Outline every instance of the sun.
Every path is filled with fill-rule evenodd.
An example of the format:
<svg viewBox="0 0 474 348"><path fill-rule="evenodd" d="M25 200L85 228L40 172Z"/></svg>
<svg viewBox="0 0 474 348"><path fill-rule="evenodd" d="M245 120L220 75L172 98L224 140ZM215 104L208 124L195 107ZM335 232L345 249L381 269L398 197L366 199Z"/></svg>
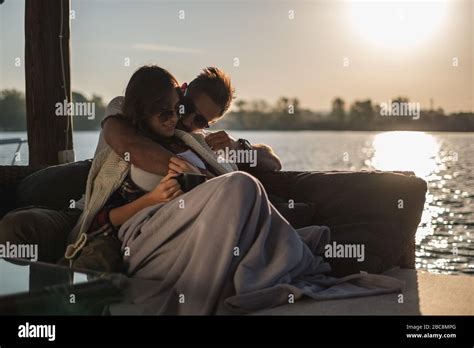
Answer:
<svg viewBox="0 0 474 348"><path fill-rule="evenodd" d="M364 40L378 48L391 49L398 50L404 48L412 48L423 44L435 36L441 30L446 18L448 7L446 1L386 1L380 0L378 1L351 1L346 3L348 12L347 12L350 27Z"/></svg>

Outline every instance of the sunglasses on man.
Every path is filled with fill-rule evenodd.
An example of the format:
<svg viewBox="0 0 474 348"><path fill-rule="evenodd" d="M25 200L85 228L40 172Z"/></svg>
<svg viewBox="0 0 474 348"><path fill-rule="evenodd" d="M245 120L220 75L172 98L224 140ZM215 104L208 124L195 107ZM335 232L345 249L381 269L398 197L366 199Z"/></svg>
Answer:
<svg viewBox="0 0 474 348"><path fill-rule="evenodd" d="M193 121L193 122L196 127L201 129L210 127L208 120L202 115L197 112L197 109L193 101L190 97L184 96L181 99L180 105L178 107L178 111L181 117L185 115L194 114Z"/></svg>
<svg viewBox="0 0 474 348"><path fill-rule="evenodd" d="M207 120L203 115L196 113L194 104L191 99L191 101L184 102L182 101L180 105L177 106L175 110L169 109L164 109L159 112L159 116L160 122L165 122L177 115L178 119L179 119L185 115L194 113L193 122L196 127L201 129L205 128L209 128L210 126ZM184 112L181 111L184 109Z"/></svg>

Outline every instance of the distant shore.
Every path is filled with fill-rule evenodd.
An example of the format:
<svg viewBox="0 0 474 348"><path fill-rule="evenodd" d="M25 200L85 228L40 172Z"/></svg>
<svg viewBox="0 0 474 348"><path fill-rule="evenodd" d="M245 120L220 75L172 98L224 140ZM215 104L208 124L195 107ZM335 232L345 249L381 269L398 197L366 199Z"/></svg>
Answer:
<svg viewBox="0 0 474 348"><path fill-rule="evenodd" d="M333 100L331 110L326 112L315 111L301 107L298 98L280 97L273 106L264 100L253 100L249 101L238 99L234 104L234 108L218 121L218 128L230 130L275 131L316 131L320 130L335 131L404 131L457 132L474 132L474 113L468 111L446 114L442 108L434 109L422 109L420 103L414 103L403 97L398 97L383 103L375 103L369 99L354 101L351 105L346 107L344 100L338 97ZM0 131L26 131L26 105L24 92L16 90L0 90ZM78 131L92 131L99 130L106 106L102 98L95 94L89 99L77 92L72 92L72 102L78 104L86 104L92 106L87 118L77 113L73 117L73 130Z"/></svg>

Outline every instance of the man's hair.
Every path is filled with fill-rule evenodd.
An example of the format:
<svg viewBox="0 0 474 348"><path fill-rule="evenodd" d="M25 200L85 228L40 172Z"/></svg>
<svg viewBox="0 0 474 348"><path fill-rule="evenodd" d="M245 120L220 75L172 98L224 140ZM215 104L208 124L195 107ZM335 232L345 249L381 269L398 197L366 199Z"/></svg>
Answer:
<svg viewBox="0 0 474 348"><path fill-rule="evenodd" d="M207 94L213 101L215 103L221 107L221 115L223 115L229 108L234 97L234 89L232 86L230 77L223 71L215 67L207 67L193 80L189 83L188 90L190 96L197 95L201 93Z"/></svg>

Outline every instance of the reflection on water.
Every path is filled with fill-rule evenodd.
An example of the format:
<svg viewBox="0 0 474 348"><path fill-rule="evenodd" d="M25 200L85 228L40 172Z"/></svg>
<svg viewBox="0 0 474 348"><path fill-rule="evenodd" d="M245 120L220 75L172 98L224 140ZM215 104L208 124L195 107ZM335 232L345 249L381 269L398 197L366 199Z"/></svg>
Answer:
<svg viewBox="0 0 474 348"><path fill-rule="evenodd" d="M413 171L418 176L426 180L437 168L436 157L439 151L439 144L434 136L421 132L397 132L378 133L374 138L372 143L373 153L373 157L368 162L369 165L380 170L400 170Z"/></svg>
<svg viewBox="0 0 474 348"><path fill-rule="evenodd" d="M432 271L474 273L474 249L472 245L471 232L474 223L470 204L473 197L468 191L467 182L460 178L471 178L472 167L467 172L465 166L459 164L459 156L473 156L468 151L460 153L455 149L445 149L435 136L421 132L388 132L375 135L372 144L372 158L365 161L367 165L376 169L385 170L411 170L418 176L427 181L429 189L421 223L416 235L417 251L417 268L423 268Z"/></svg>

